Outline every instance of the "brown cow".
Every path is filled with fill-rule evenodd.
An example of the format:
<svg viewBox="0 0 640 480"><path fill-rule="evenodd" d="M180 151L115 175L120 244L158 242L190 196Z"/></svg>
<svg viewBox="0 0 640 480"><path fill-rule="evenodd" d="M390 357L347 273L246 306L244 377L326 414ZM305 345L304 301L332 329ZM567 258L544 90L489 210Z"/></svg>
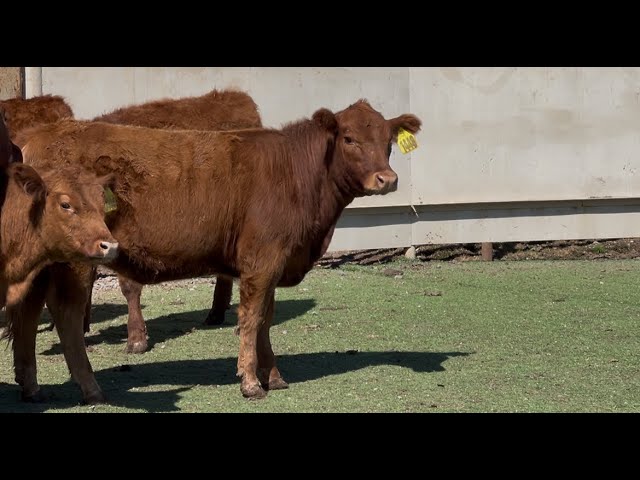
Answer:
<svg viewBox="0 0 640 480"><path fill-rule="evenodd" d="M85 261L105 263L113 259L117 252L117 244L104 223L104 202L102 198L102 186L109 177L98 178L77 166L38 172L28 165L23 164L20 150L10 142L5 122L0 117L0 308L6 307L7 327L1 336L13 338L16 381L23 386L24 399L38 399L35 357L35 341L37 320L43 304L33 295L28 302L23 301L32 281L44 267L54 262ZM59 330L66 357L70 358L76 345L63 335L66 325L62 321ZM34 322L22 324L20 318L28 315L35 311ZM32 292L47 292L42 282L33 284ZM87 364L82 367L90 372L91 366ZM55 298L51 301L55 308Z"/></svg>
<svg viewBox="0 0 640 480"><path fill-rule="evenodd" d="M99 178L78 166L68 166L63 168L41 169L39 173L31 166L22 163L22 152L9 139L8 129L0 115L0 276L2 283L0 290L0 307L17 303L28 288L31 281L42 268L54 262L81 260L96 261L101 264L112 260L117 255L117 243L108 230L103 220L104 210L103 187L111 178L110 174Z"/></svg>
<svg viewBox="0 0 640 480"><path fill-rule="evenodd" d="M63 97L55 95L43 95L26 99L20 98L14 98L6 100L0 100L0 110L4 110L6 123L9 130L11 139L16 143L18 143L15 138L18 132L22 129L43 124L52 123L65 118L73 118L73 112L70 106L66 102ZM23 146L18 144L19 147Z"/></svg>
<svg viewBox="0 0 640 480"><path fill-rule="evenodd" d="M310 118L286 125L281 129L258 129L217 132L153 130L137 127L68 121L39 127L30 132L23 153L26 162L36 165L79 165L98 174L113 173L117 208L107 216L107 224L122 248L119 255L109 267L140 283L147 284L206 274L221 274L239 278L240 304L238 311L240 343L237 369L244 397L261 398L270 390L288 387L277 367L269 336L275 303L275 287L299 285L321 254L328 235L346 206L357 197L389 193L397 189L397 174L388 166L392 145L401 127L415 134L422 124L416 116L407 113L387 121L363 99L336 114L321 108ZM57 301L52 316L73 322L74 357L66 359L88 402L104 399L89 366L81 333L86 286L90 277L59 263L50 273L49 290L63 284L66 291L57 291ZM25 324L36 322L27 312L19 320ZM29 295L41 295L36 288Z"/></svg>
<svg viewBox="0 0 640 480"><path fill-rule="evenodd" d="M107 229L102 217L104 204L97 204L95 199L100 197L99 189L109 177L99 179L76 166L41 172L42 176L31 167L22 163L21 150L9 140L8 128L0 114L0 308L17 303L23 296L36 274L47 265L57 261L66 261L91 259L112 260L117 252L117 244Z"/></svg>
<svg viewBox="0 0 640 480"><path fill-rule="evenodd" d="M158 100L120 108L112 112L95 118L94 121L154 128L165 128L195 130L227 130L263 127L256 103L247 93L235 89L215 90L200 96ZM147 332L140 305L141 296L143 285L119 273L118 278L121 290L127 301L128 307L128 338L126 351L130 353L141 353L147 350ZM231 277L217 276L211 308L204 323L208 325L217 325L222 324L231 301L233 281ZM91 309L89 301L84 324L85 333L89 331Z"/></svg>

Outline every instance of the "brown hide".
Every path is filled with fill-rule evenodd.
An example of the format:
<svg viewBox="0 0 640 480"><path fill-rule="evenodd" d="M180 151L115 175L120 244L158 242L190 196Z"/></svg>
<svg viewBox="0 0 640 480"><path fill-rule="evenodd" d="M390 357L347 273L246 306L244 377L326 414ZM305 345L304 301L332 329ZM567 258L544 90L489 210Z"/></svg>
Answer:
<svg viewBox="0 0 640 480"><path fill-rule="evenodd" d="M164 128L212 131L251 128L258 128L262 125L257 105L247 93L233 89L219 90L215 89L201 96L162 99L120 108L112 112L95 118L94 120L117 124L138 126L152 128ZM142 285L119 273L118 278L121 289L127 300L128 308L128 334L127 351L131 353L143 353L147 347L147 339L146 328L140 306ZM204 323L212 325L221 324L224 320L225 311L230 307L233 283L231 279L217 276L212 307ZM91 311L88 307L85 320L85 332L89 331Z"/></svg>
<svg viewBox="0 0 640 480"><path fill-rule="evenodd" d="M0 110L4 110L7 126L9 130L11 139L20 147L24 146L16 140L16 136L19 131L23 129L43 124L52 123L64 118L73 118L73 112L70 106L66 102L63 97L54 95L43 95L27 99L17 98L5 100L0 100Z"/></svg>
<svg viewBox="0 0 640 480"><path fill-rule="evenodd" d="M277 368L269 337L269 329L273 316L275 287L295 285L301 281L326 248L326 240L343 210L357 196L390 193L397 188L397 176L389 166L389 156L400 127L416 134L420 127L420 119L408 113L387 121L365 101L361 100L335 114L325 109L318 110L311 118L286 125L281 129L259 129L218 132L158 130L93 122L64 121L27 131L23 153L26 163L38 166L58 167L78 165L98 175L113 173L112 188L117 198L117 209L108 215L106 222L122 250L110 267L141 283L151 283L174 279L219 273L240 278L240 285L238 374L242 377L241 390L246 397L258 398L265 395L264 386L270 389L287 388ZM95 392L93 375L84 368L69 364L77 380L84 392ZM72 322L81 323L83 318L74 318Z"/></svg>
<svg viewBox="0 0 640 480"><path fill-rule="evenodd" d="M262 127L261 121L257 106L251 97L244 92L232 89L224 90L214 90L201 96L185 97L174 99L164 99L147 102L142 104L123 107L106 114L96 117L93 121L100 121L109 123L166 129L217 130L224 130Z"/></svg>
<svg viewBox="0 0 640 480"><path fill-rule="evenodd" d="M11 142L10 135L4 119L4 111L0 108L0 172L3 172L7 168L10 163L18 162L22 162L22 154L18 146Z"/></svg>

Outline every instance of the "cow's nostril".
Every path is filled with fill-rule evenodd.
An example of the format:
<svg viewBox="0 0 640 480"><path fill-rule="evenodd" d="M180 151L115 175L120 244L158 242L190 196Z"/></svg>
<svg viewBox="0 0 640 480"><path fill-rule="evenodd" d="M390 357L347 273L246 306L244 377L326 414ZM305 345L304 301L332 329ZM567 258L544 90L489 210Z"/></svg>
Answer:
<svg viewBox="0 0 640 480"><path fill-rule="evenodd" d="M377 182L379 187L384 187L385 183L386 183L385 179L381 174L377 174L376 177Z"/></svg>
<svg viewBox="0 0 640 480"><path fill-rule="evenodd" d="M108 255L117 251L118 247L118 243L116 242L100 241L98 244L99 248L102 252L104 255Z"/></svg>

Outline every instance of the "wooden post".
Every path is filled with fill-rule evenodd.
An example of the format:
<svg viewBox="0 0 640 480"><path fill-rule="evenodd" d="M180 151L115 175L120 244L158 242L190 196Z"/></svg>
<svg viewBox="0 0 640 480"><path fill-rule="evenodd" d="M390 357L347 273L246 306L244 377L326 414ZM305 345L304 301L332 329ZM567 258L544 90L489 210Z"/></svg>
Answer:
<svg viewBox="0 0 640 480"><path fill-rule="evenodd" d="M492 261L493 259L493 246L492 242L483 242L481 246L481 253L483 261Z"/></svg>

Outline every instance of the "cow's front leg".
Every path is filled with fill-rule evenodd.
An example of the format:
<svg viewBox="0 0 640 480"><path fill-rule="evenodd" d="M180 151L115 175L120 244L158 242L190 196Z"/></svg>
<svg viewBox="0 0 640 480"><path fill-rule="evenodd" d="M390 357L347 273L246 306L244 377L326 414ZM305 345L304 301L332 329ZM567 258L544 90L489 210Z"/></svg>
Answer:
<svg viewBox="0 0 640 480"><path fill-rule="evenodd" d="M275 304L275 290L269 298L267 311L263 322L258 333L257 343L258 365L258 375L263 387L269 390L275 390L288 388L287 382L285 382L276 366L276 360L272 348L270 340L270 328L273 320Z"/></svg>
<svg viewBox="0 0 640 480"><path fill-rule="evenodd" d="M105 397L96 380L85 349L83 323L86 304L89 300L90 273L85 266L79 265L55 264L52 268L52 279L50 283L46 298L47 305L54 321L63 349L65 359L72 378L80 387L85 402L91 404L105 402Z"/></svg>
<svg viewBox="0 0 640 480"><path fill-rule="evenodd" d="M257 399L266 397L266 392L262 387L258 377L258 334L266 318L275 291L275 282L268 278L254 276L240 279L240 305L238 309L238 322L240 341L240 347L238 361L238 374L241 378L241 392L246 398Z"/></svg>
<svg viewBox="0 0 640 480"><path fill-rule="evenodd" d="M22 301L12 306L8 306L6 310L6 317L10 334L13 339L13 345L15 380L22 388L22 400L28 402L43 402L45 398L37 381L36 340L38 321L43 308L48 279L48 271L42 271L33 283L30 290Z"/></svg>

